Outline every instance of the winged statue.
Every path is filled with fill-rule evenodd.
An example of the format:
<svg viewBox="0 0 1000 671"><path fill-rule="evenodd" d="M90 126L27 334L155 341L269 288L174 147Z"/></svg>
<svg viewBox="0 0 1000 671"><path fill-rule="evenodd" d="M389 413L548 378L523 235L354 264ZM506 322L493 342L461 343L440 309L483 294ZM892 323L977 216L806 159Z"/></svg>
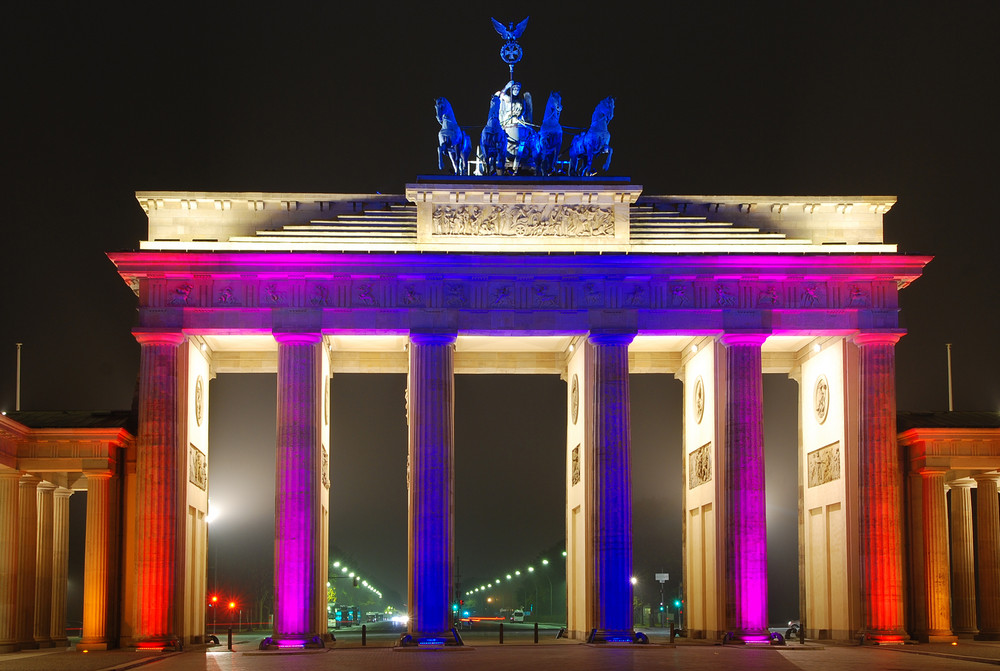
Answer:
<svg viewBox="0 0 1000 671"><path fill-rule="evenodd" d="M506 27L494 18L491 19L498 34L506 41L516 41L522 34L526 28L529 17L527 17L516 25L512 22Z"/></svg>

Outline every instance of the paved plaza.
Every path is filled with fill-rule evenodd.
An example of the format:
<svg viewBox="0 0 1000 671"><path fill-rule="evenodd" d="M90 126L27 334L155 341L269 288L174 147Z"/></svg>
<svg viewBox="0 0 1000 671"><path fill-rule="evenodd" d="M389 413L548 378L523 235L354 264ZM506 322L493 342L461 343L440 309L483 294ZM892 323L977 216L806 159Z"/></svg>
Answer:
<svg viewBox="0 0 1000 671"><path fill-rule="evenodd" d="M262 671L292 669L296 671L398 669L435 670L568 669L590 671L664 669L704 670L716 671L720 669L832 671L876 671L904 669L959 671L965 669L983 669L1000 663L1000 643L961 641L957 645L935 644L878 647L800 645L792 643L786 648L725 647L709 644L681 643L674 648L667 645L629 646L587 645L574 641L544 642L538 645L519 643L501 646L495 641L477 641L477 645L445 650L418 650L387 647L335 647L320 651L285 653L261 653L256 650L257 637L240 637L231 652L223 645L208 649L165 654L112 651L84 653L71 650L25 652L0 656L0 671L123 671L137 667L150 671Z"/></svg>

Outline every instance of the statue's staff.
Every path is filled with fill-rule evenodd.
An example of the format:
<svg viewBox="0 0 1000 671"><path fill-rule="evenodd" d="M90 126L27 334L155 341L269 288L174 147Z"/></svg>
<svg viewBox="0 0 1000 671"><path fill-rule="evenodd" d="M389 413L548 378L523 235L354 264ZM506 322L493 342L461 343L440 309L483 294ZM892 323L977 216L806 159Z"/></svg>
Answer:
<svg viewBox="0 0 1000 671"><path fill-rule="evenodd" d="M512 22L506 27L494 18L491 19L497 32L505 41L500 51L501 59L508 64L510 73L510 80L513 80L513 73L514 65L520 61L523 55L523 50L516 40L522 35L526 27L529 17L527 17L516 25Z"/></svg>

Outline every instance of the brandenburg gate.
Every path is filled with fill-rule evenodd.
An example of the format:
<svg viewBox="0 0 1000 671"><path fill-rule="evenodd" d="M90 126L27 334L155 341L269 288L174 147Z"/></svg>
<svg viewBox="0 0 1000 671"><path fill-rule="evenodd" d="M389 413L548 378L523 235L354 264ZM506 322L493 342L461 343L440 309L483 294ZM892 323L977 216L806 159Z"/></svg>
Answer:
<svg viewBox="0 0 1000 671"><path fill-rule="evenodd" d="M148 237L136 251L110 253L109 258L139 299L136 338L141 346L138 436L122 475L123 537L118 645L155 646L196 643L205 637L209 382L216 373L276 372L277 408L273 644L283 646L318 644L326 634L326 584L330 484L329 387L339 372L407 372L409 635L413 644L455 642L450 604L454 594L454 375L465 373L554 373L566 380L566 566L569 634L592 641L633 641L629 373L670 373L683 381L684 575L688 630L693 637L767 640L767 558L762 416L762 374L784 373L798 380L802 567L809 630L826 630L831 638L904 639L903 479L895 431L894 346L900 337L898 292L919 276L929 257L904 255L883 240L882 220L894 197L655 196L624 178L423 178L406 186L404 194L141 192L136 195L149 220Z"/></svg>

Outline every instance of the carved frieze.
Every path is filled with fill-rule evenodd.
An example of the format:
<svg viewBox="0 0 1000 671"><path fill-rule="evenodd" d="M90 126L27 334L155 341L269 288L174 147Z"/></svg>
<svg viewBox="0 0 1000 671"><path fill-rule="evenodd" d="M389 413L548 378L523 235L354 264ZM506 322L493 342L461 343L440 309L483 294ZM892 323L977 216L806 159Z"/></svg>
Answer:
<svg viewBox="0 0 1000 671"><path fill-rule="evenodd" d="M558 285L546 283L535 283L532 288L532 306L536 308L556 308L560 306L560 302L558 294Z"/></svg>
<svg viewBox="0 0 1000 671"><path fill-rule="evenodd" d="M571 481L571 485L575 485L579 483L581 478L580 455L580 445L579 445L572 449L572 462Z"/></svg>
<svg viewBox="0 0 1000 671"><path fill-rule="evenodd" d="M358 281L353 284L352 292L353 300L353 305L357 307L378 307L380 304L378 294L379 293L377 284L373 281Z"/></svg>
<svg viewBox="0 0 1000 671"><path fill-rule="evenodd" d="M494 308L515 308L515 294L513 284L509 282L504 283L496 283L491 286L489 297L489 307Z"/></svg>
<svg viewBox="0 0 1000 671"><path fill-rule="evenodd" d="M189 474L189 482L203 490L207 490L207 457L203 452L193 445L190 445L188 466Z"/></svg>
<svg viewBox="0 0 1000 671"><path fill-rule="evenodd" d="M690 490L712 481L711 443L707 443L701 447L691 452L688 456L688 486Z"/></svg>
<svg viewBox="0 0 1000 671"><path fill-rule="evenodd" d="M172 288L168 302L170 306L186 306L195 304L193 293L194 286L189 283L181 283L176 285Z"/></svg>
<svg viewBox="0 0 1000 671"><path fill-rule="evenodd" d="M322 451L322 483L325 489L330 489L331 484L329 474L329 457L327 449L323 446Z"/></svg>
<svg viewBox="0 0 1000 671"><path fill-rule="evenodd" d="M561 238L600 237L615 237L615 221L614 210L610 207L583 205L530 205L518 204L508 206L476 205L468 206L436 205L433 210L433 236L440 236L553 237Z"/></svg>
<svg viewBox="0 0 1000 671"><path fill-rule="evenodd" d="M841 476L840 453L840 446L838 442L822 447L807 454L808 486L810 488L838 480Z"/></svg>
<svg viewBox="0 0 1000 671"><path fill-rule="evenodd" d="M289 290L285 283L279 282L266 281L261 283L259 305L262 307L283 307L288 305L289 295Z"/></svg>

